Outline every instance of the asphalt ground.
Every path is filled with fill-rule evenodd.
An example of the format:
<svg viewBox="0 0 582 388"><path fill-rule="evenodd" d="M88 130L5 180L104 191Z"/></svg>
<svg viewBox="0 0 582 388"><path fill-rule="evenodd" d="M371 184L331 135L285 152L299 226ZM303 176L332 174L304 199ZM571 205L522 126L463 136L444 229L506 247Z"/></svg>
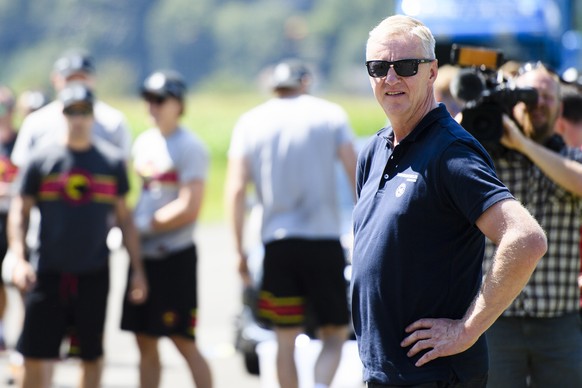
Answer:
<svg viewBox="0 0 582 388"><path fill-rule="evenodd" d="M245 369L242 355L234 349L235 329L235 320L242 308L241 283L237 271L232 240L224 223L198 225L195 235L198 249L198 286L199 302L197 336L198 345L210 364L215 388L277 388L274 355L277 346L273 343L263 343L260 364L263 372L261 376L250 375ZM119 329L122 299L125 288L128 257L124 248L113 249L110 261L111 281L106 322L104 368L102 388L138 388L138 364L139 354L132 334ZM160 388L185 388L194 387L186 364L168 339L160 339L160 350L163 367ZM345 345L340 367L331 388L361 388L361 367L354 342ZM300 345L296 353L301 388L312 388L312 367L320 346L318 342L308 340ZM13 345L17 338L22 317L22 307L19 295L13 287L8 287L8 307L5 317L5 332L8 345ZM52 388L76 388L79 377L79 365L77 360L65 359L56 365ZM0 352L0 387L15 387L7 383L11 375L10 352ZM112 246L118 246L119 242L113 237Z"/></svg>
<svg viewBox="0 0 582 388"><path fill-rule="evenodd" d="M234 350L234 321L241 308L240 283L236 269L230 237L224 224L199 225L196 233L199 261L199 306L197 336L197 342L202 352L206 356L212 370L215 388L261 388L260 378L246 373L241 355ZM106 321L104 371L102 381L102 388L129 388L138 387L138 351L132 334L119 330L121 303L125 286L128 257L124 249L113 250L110 261L111 275L111 284L107 317ZM187 366L169 340L163 339L159 342L163 367L161 388L183 388L194 387ZM9 346L14 344L18 335L22 314L22 307L19 296L14 288L8 287L8 307L5 318L6 339ZM78 362L74 360L63 360L56 365L53 388L68 388L77 387L79 372ZM0 356L0 386L11 387L7 382L10 376L9 352L2 352Z"/></svg>

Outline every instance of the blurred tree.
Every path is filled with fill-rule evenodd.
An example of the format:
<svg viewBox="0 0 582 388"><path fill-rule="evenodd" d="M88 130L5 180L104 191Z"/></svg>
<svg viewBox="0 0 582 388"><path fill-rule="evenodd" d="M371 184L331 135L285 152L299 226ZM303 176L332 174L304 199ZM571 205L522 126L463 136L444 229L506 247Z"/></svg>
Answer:
<svg viewBox="0 0 582 388"><path fill-rule="evenodd" d="M100 94L134 93L140 81L153 69L172 67L182 72L192 86L215 90L256 89L255 82L264 68L285 57L302 56L321 74L320 85L324 82L339 90L354 90L360 83L362 54L367 31L393 9L393 0L368 0L361 2L346 0L183 0L52 0L44 1L22 0L0 0L0 51L4 60L0 72L0 80L18 89L37 87L49 89L49 75L54 61L63 50L73 47L83 47L92 52L96 60Z"/></svg>

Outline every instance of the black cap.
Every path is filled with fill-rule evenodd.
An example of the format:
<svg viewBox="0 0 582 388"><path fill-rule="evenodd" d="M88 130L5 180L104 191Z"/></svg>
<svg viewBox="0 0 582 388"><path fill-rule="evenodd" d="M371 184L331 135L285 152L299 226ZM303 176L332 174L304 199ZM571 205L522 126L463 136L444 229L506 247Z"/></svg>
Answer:
<svg viewBox="0 0 582 388"><path fill-rule="evenodd" d="M78 82L73 82L67 84L60 92L58 96L63 105L63 108L66 109L74 105L77 106L92 107L95 100L94 94L90 88L83 84Z"/></svg>
<svg viewBox="0 0 582 388"><path fill-rule="evenodd" d="M273 89L286 88L296 88L302 85L303 82L310 74L309 70L305 64L300 59L289 59L281 62L276 65L273 71L271 85Z"/></svg>
<svg viewBox="0 0 582 388"><path fill-rule="evenodd" d="M65 53L54 63L54 71L60 74L64 77L68 77L76 73L82 73L91 74L95 73L95 67L93 57L86 52L81 50L73 50Z"/></svg>
<svg viewBox="0 0 582 388"><path fill-rule="evenodd" d="M165 98L168 97L173 97L180 100L183 100L186 93L186 85L184 79L180 73L172 70L159 70L151 74L145 79L141 88L141 93L142 97L153 96Z"/></svg>

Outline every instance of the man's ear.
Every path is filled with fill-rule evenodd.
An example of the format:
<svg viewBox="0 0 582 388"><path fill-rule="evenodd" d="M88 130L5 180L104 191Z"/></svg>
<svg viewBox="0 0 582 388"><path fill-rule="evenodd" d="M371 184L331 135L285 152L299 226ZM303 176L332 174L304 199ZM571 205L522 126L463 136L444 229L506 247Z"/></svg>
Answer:
<svg viewBox="0 0 582 388"><path fill-rule="evenodd" d="M429 79L433 81L433 83L436 79L438 75L438 61L436 58L434 61L430 62L430 68Z"/></svg>
<svg viewBox="0 0 582 388"><path fill-rule="evenodd" d="M563 135L564 133L564 125L563 120L565 120L561 117L558 117L555 123L554 128L554 132L560 135Z"/></svg>

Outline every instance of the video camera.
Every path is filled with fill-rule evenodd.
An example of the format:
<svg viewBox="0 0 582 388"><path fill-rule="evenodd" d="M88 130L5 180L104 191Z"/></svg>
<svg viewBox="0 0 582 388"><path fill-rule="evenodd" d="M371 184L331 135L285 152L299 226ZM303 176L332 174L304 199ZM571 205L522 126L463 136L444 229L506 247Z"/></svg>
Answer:
<svg viewBox="0 0 582 388"><path fill-rule="evenodd" d="M457 76L451 82L451 92L455 98L464 103L461 125L489 150L500 148L500 139L503 133L502 115L507 114L511 117L512 108L519 102L530 104L536 104L539 96L534 88L516 88L511 81L504 78L502 73L498 71L503 62L503 55L500 51L488 48L453 45L451 52L451 63L461 67Z"/></svg>

